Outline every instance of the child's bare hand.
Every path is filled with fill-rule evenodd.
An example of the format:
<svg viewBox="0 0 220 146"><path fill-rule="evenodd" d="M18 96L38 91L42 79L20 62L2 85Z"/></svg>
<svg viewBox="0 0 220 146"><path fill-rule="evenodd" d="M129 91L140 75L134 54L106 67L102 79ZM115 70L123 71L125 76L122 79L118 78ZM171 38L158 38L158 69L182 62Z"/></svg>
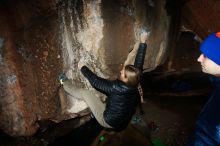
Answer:
<svg viewBox="0 0 220 146"><path fill-rule="evenodd" d="M147 32L143 32L142 34L141 32L140 39L141 43L146 43L146 42L148 38L148 33Z"/></svg>
<svg viewBox="0 0 220 146"><path fill-rule="evenodd" d="M146 103L146 99L145 101L142 97L141 100L141 104L145 104Z"/></svg>
<svg viewBox="0 0 220 146"><path fill-rule="evenodd" d="M78 68L79 70L84 66L86 65L84 62L80 61L78 63Z"/></svg>

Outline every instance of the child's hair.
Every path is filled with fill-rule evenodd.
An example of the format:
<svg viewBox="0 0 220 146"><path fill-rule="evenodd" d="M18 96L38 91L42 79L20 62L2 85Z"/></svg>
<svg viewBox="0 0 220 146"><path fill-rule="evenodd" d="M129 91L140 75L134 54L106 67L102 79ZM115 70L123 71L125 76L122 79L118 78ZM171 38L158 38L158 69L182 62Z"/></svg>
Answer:
<svg viewBox="0 0 220 146"><path fill-rule="evenodd" d="M125 77L129 80L126 82L127 85L132 86L138 86L140 79L141 75L141 71L133 65L126 65L124 69L125 73Z"/></svg>

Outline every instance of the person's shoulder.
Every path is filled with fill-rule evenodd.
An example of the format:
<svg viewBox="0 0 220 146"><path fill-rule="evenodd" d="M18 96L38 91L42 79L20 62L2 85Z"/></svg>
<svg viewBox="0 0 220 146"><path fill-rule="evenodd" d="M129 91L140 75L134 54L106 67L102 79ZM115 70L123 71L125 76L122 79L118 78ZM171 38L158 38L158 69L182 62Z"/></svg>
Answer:
<svg viewBox="0 0 220 146"><path fill-rule="evenodd" d="M113 84L113 88L114 88L116 92L119 92L123 94L124 93L133 93L138 91L137 87L135 87L129 86L120 80L116 79L118 80L115 80Z"/></svg>
<svg viewBox="0 0 220 146"><path fill-rule="evenodd" d="M215 77L217 76L210 75L209 78L210 82L215 86L219 88L220 88L220 77Z"/></svg>

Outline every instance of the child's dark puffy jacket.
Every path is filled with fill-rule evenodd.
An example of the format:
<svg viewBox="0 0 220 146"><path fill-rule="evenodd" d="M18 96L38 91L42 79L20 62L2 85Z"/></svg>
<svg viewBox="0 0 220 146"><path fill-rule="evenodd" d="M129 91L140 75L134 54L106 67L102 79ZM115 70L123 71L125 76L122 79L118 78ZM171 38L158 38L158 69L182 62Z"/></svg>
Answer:
<svg viewBox="0 0 220 146"><path fill-rule="evenodd" d="M134 113L137 105L140 99L140 96L137 88L126 85L125 83L119 80L110 81L97 76L97 75L93 73L90 69L85 66L84 66L80 69L83 74L94 88L103 93L107 96L106 107L105 111L104 112L104 118L106 122L116 130L122 130L126 128ZM144 43L140 43L137 54L135 59L134 66L140 69L141 71L143 68L144 60L146 52L147 45Z"/></svg>
<svg viewBox="0 0 220 146"><path fill-rule="evenodd" d="M106 108L104 112L104 118L106 122L107 123L115 129L118 130L122 130L127 127L128 124L131 119L131 118L134 113L140 97L137 88L132 87L127 85L123 82L119 80L110 81L99 77L92 72L85 66L84 65L81 69L81 70L84 75L95 89L107 95Z"/></svg>

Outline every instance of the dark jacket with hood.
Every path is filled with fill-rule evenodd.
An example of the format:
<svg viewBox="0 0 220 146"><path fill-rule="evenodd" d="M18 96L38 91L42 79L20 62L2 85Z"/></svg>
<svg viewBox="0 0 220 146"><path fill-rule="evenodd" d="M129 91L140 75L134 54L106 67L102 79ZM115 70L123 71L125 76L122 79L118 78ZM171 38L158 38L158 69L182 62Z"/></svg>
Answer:
<svg viewBox="0 0 220 146"><path fill-rule="evenodd" d="M83 74L88 80L93 87L97 90L103 93L107 96L106 107L105 111L104 112L104 118L106 122L116 130L122 130L126 128L133 115L135 112L136 107L140 99L139 94L137 87L128 86L123 82L117 79L117 80L110 81L112 80L107 80L97 76L97 75L93 73L90 69L85 66L84 66L80 69ZM136 67L142 70L146 51L146 44L142 43L139 46L135 61L135 67Z"/></svg>

